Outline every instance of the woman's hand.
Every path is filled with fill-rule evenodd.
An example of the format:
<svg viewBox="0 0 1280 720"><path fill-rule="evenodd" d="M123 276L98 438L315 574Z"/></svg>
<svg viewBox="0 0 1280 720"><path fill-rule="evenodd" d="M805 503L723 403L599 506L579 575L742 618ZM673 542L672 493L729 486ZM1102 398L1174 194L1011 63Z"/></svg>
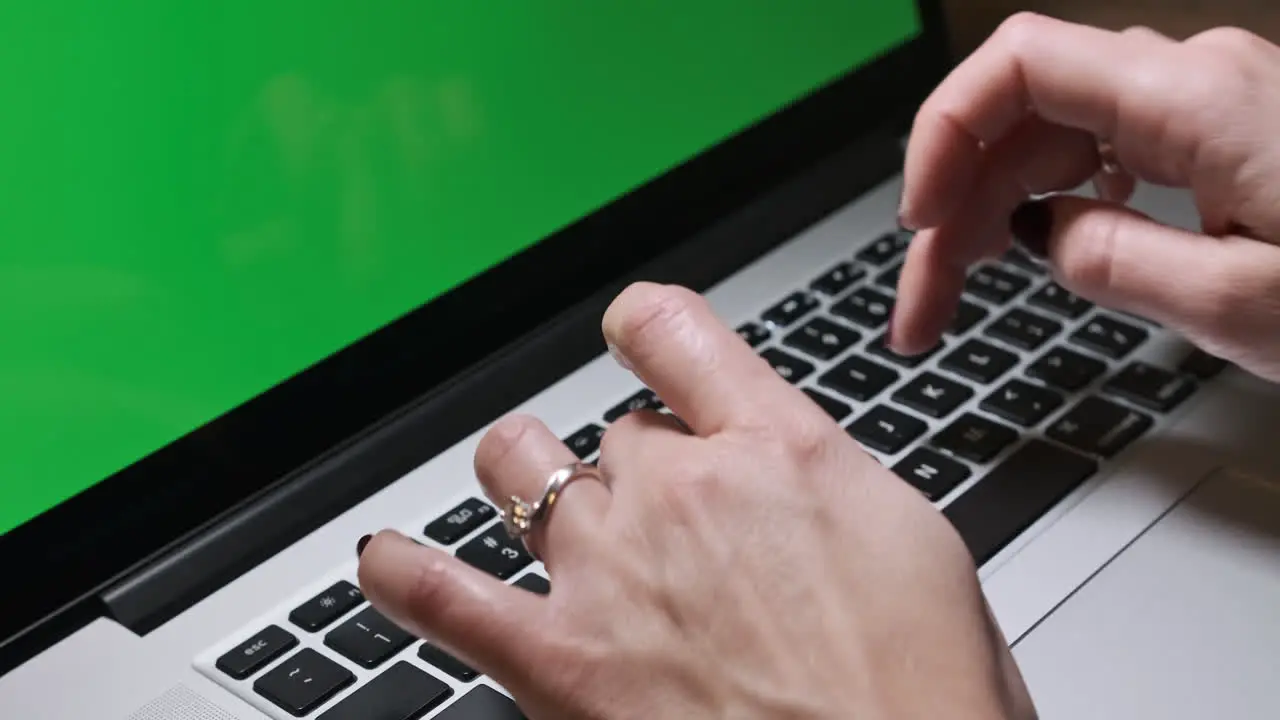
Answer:
<svg viewBox="0 0 1280 720"><path fill-rule="evenodd" d="M1107 306L1145 316L1178 330L1206 350L1272 380L1280 380L1280 49L1242 30L1217 28L1180 43L1141 27L1118 34L1023 13L1011 19L947 78L919 111L908 150L901 222L919 231L901 276L892 344L902 354L920 353L936 343L954 311L969 265L1007 248L1011 213L1015 232L1030 251L1048 255L1058 281L1073 292ZM1203 221L1202 235L1168 227L1121 207L1133 189L1133 178L1192 189ZM1065 197L1019 207L1031 195L1073 189L1100 171L1099 138L1111 143L1122 170L1097 181L1101 201Z"/></svg>
<svg viewBox="0 0 1280 720"><path fill-rule="evenodd" d="M422 547L390 531L375 536L361 555L360 581L371 602L400 624L448 649L510 690L534 720L654 718L1003 718L1027 716L1031 708L1001 635L990 621L971 558L956 532L920 494L879 465L806 396L783 380L712 313L699 295L676 288L637 284L622 294L605 315L604 333L624 361L689 427L688 433L669 415L635 412L610 427L602 443L603 484L587 478L571 484L527 540L551 573L552 590L546 598L502 583L443 553ZM551 472L576 459L546 427L534 419L510 417L486 434L477 450L476 471L489 497L501 505L512 495L536 499Z"/></svg>

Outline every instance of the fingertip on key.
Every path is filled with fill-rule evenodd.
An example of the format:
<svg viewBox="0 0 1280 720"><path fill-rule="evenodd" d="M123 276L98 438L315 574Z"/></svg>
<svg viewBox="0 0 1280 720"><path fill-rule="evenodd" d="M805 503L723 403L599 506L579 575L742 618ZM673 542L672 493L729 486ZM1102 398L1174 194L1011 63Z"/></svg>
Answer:
<svg viewBox="0 0 1280 720"><path fill-rule="evenodd" d="M930 345L926 342L920 342L920 338L915 338L902 331L903 324L897 322L897 312L895 312L889 323L885 338L885 344L887 348L896 354L903 357L911 357L927 351Z"/></svg>

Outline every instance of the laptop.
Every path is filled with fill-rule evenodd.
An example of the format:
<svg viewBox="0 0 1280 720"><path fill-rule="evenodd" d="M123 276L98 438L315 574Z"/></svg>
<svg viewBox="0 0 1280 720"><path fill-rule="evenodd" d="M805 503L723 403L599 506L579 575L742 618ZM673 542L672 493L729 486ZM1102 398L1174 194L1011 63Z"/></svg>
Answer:
<svg viewBox="0 0 1280 720"><path fill-rule="evenodd" d="M0 718L48 720L491 719L522 717L502 687L371 610L356 584L356 540L390 526L531 592L548 592L549 574L505 534L472 474L472 451L488 425L512 409L542 417L583 460L593 460L602 432L623 413L663 403L606 355L598 325L604 307L631 280L676 283L697 289L761 356L955 523L973 554L992 607L1045 717L1274 717L1280 705L1267 671L1280 659L1277 547L1280 393L1146 320L1096 306L1060 288L1040 265L1015 252L973 268L958 317L936 352L906 359L885 350L883 336L908 235L895 225L904 142L915 110L950 65L941 8L932 0L783 3L649 0L643 3L518 3L490 13L471 3L317 4L222 2L215 6L132 9L66 2L27 7L8 23L5 84L0 314L7 338L0 356L0 561ZM1167 222L1195 227L1194 205L1178 190L1142 187L1134 204Z"/></svg>

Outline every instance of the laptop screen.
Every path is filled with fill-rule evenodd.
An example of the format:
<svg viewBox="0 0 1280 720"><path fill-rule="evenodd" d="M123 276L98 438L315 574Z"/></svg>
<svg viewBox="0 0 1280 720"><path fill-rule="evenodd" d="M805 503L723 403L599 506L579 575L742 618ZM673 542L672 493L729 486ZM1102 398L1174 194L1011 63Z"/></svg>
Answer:
<svg viewBox="0 0 1280 720"><path fill-rule="evenodd" d="M0 534L12 529L705 149L915 35L920 23L913 0L815 0L801 4L740 0L649 0L637 3L525 1L494 9L468 1L381 4L367 11L337 2L101 3L57 0L20 6L0 53L6 111L0 114L0 329Z"/></svg>

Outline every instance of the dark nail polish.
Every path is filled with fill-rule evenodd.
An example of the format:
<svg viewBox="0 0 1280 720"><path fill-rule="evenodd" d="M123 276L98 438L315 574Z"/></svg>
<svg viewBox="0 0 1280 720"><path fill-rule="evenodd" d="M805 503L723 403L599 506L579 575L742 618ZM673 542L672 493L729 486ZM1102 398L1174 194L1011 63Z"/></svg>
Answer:
<svg viewBox="0 0 1280 720"><path fill-rule="evenodd" d="M1010 230L1016 241L1027 251L1036 257L1043 258L1048 255L1048 242L1053 229L1053 217L1051 205L1045 200L1026 201L1015 209L1010 218Z"/></svg>
<svg viewBox="0 0 1280 720"><path fill-rule="evenodd" d="M366 534L358 540L357 545L357 557L361 556L366 547L372 538L372 535Z"/></svg>

